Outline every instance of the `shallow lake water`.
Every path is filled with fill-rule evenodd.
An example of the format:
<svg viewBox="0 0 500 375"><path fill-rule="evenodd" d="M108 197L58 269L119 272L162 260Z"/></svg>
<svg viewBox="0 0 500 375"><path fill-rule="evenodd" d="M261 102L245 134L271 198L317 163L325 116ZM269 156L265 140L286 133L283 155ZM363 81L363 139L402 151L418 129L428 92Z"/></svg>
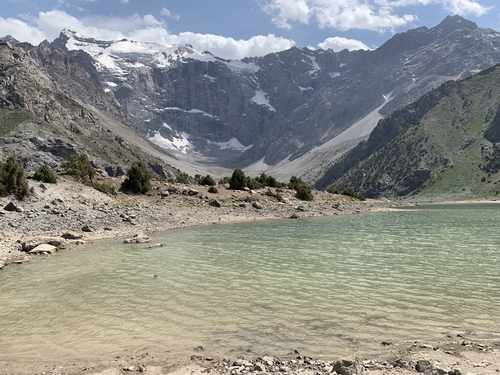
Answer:
<svg viewBox="0 0 500 375"><path fill-rule="evenodd" d="M152 243L166 243L165 247L149 249L148 244L126 245L116 240L85 245L29 264L9 267L0 272L0 360L76 358L119 355L125 351L146 350L180 355L193 353L193 347L202 346L207 353L226 355L244 353L282 355L295 350L315 356L341 357L355 353L360 355L376 353L384 341L437 339L464 331L500 333L500 204L431 204L406 210L335 217L216 225L172 231L154 235Z"/></svg>

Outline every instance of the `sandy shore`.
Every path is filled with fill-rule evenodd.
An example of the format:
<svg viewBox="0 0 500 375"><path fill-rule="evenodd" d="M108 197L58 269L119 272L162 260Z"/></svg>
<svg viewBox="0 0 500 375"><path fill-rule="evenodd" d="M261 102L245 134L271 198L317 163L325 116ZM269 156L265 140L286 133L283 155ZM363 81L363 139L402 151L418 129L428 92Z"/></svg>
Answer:
<svg viewBox="0 0 500 375"><path fill-rule="evenodd" d="M33 192L23 203L8 197L0 198L0 268L10 267L27 262L32 262L51 253L87 242L116 238L126 239L142 233L146 236L154 232L186 227L240 221L287 219L355 214L373 211L392 210L401 205L384 200L369 200L361 202L349 197L314 191L315 200L311 202L297 201L292 190L282 190L280 201L266 193L267 189L256 191L233 191L220 186L218 194L211 194L206 187L155 182L151 195L137 196L120 193L116 196L110 196L76 182L69 177L60 177L57 185L29 182ZM333 352L331 358L312 359L301 353L292 353L285 357L278 358L262 353L258 356L253 354L245 358L219 358L198 348L184 358L175 358L144 352L134 353L128 356L102 359L97 352L95 359L72 363L46 364L13 359L7 363L0 363L0 374L10 375L25 374L93 374L112 375L140 372L159 374L191 375L205 373L217 375L228 374L268 373L293 374L408 374L420 373L431 374L489 374L500 373L500 338L471 333L459 333L430 343L385 343L382 349L383 355L375 358L356 357L340 360ZM12 201L14 211L2 209Z"/></svg>

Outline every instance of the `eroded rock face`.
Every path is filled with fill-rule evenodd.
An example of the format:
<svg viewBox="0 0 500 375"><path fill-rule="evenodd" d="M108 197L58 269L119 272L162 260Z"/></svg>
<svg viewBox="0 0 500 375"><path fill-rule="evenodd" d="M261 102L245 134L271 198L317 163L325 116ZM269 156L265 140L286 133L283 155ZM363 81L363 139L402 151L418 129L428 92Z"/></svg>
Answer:
<svg viewBox="0 0 500 375"><path fill-rule="evenodd" d="M162 46L149 44L139 53L122 53L115 47L128 41L97 41L66 30L52 44L62 50L77 44L81 50L67 51L86 69L88 78L97 83L114 99L118 101L141 132L158 143L168 147L178 156L192 160L209 157L220 165L248 164L263 158L265 163L274 164L288 157L295 159L314 147L326 142L378 107L383 106L380 111L384 116L412 102L445 81L466 76L500 62L500 34L491 30L479 29L475 23L457 16L448 18L432 29L424 27L397 34L375 51L338 52L295 48L265 56L232 61L218 58L207 52L197 52L189 46ZM69 68L60 52L56 54L45 45L30 53L46 66L57 70L56 80L66 80L64 71ZM117 68L109 68L97 63L98 56L93 50L110 55ZM124 70L128 80L119 79Z"/></svg>

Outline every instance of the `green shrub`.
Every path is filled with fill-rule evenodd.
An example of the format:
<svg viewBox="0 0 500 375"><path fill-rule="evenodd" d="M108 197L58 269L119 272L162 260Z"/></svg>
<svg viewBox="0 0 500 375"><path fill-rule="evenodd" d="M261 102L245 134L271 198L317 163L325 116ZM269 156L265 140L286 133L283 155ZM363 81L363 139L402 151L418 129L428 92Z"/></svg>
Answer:
<svg viewBox="0 0 500 375"><path fill-rule="evenodd" d="M219 180L219 185L228 184L230 183L231 178L227 176L224 177Z"/></svg>
<svg viewBox="0 0 500 375"><path fill-rule="evenodd" d="M125 190L129 190L137 194L144 194L148 192L151 188L151 174L146 164L142 161L133 162L131 166L127 172L127 177L122 185Z"/></svg>
<svg viewBox="0 0 500 375"><path fill-rule="evenodd" d="M116 190L112 185L105 183L101 183L95 182L93 185L94 188L104 193L111 195L116 195Z"/></svg>
<svg viewBox="0 0 500 375"><path fill-rule="evenodd" d="M208 190L209 193L218 193L218 189L214 186L210 186Z"/></svg>
<svg viewBox="0 0 500 375"><path fill-rule="evenodd" d="M301 200L307 201L311 201L315 198L313 196L311 187L306 183L302 183L296 187L296 197Z"/></svg>
<svg viewBox="0 0 500 375"><path fill-rule="evenodd" d="M337 188L330 187L327 191L328 193L333 194L340 194Z"/></svg>
<svg viewBox="0 0 500 375"><path fill-rule="evenodd" d="M206 176L200 179L199 182L200 185L213 186L217 185L216 184L215 180L209 175L206 175Z"/></svg>
<svg viewBox="0 0 500 375"><path fill-rule="evenodd" d="M310 185L295 176L292 176L288 185L290 188L296 190L296 197L301 200L308 201L310 201L314 199L312 192L312 189Z"/></svg>
<svg viewBox="0 0 500 375"><path fill-rule="evenodd" d="M34 179L45 183L55 183L57 182L56 175L48 165L44 164L37 169L34 175Z"/></svg>
<svg viewBox="0 0 500 375"><path fill-rule="evenodd" d="M0 162L0 195L8 194L12 193L19 199L24 199L28 192L28 184L26 178L24 169L17 161L13 156L10 156L5 163Z"/></svg>
<svg viewBox="0 0 500 375"><path fill-rule="evenodd" d="M186 173L182 172L176 177L175 182L177 183L186 184L190 184L189 177Z"/></svg>
<svg viewBox="0 0 500 375"><path fill-rule="evenodd" d="M247 185L246 186L247 179L243 170L239 168L238 168L234 170L234 171L229 182L230 185L230 189L236 190L240 190L244 189Z"/></svg>
<svg viewBox="0 0 500 375"><path fill-rule="evenodd" d="M83 153L79 155L74 154L70 156L70 160L65 162L61 163L61 167L67 170L69 174L73 175L77 180L82 182L88 185L92 185L92 180L96 173L95 169L93 168L87 155Z"/></svg>
<svg viewBox="0 0 500 375"><path fill-rule="evenodd" d="M365 200L365 197L360 193L356 192L350 187L346 187L341 193L341 194L346 196L350 196L356 199L363 201Z"/></svg>

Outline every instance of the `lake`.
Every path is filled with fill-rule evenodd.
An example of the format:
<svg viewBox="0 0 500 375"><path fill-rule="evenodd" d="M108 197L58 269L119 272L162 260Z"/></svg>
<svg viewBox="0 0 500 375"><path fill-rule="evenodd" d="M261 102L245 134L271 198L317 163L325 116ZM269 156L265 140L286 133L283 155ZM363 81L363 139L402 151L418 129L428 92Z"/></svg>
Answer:
<svg viewBox="0 0 500 375"><path fill-rule="evenodd" d="M195 347L202 346L205 353L220 355L282 355L295 350L314 356L342 357L377 353L383 340L392 341L438 339L466 331L500 333L500 204L429 204L404 210L335 217L228 224L169 231L154 235L152 243L166 243L164 247L150 249L147 244L127 245L117 241L98 242L62 252L32 263L9 267L0 272L0 361L31 360L57 360L100 356L105 358L142 350L169 355L193 354Z"/></svg>

